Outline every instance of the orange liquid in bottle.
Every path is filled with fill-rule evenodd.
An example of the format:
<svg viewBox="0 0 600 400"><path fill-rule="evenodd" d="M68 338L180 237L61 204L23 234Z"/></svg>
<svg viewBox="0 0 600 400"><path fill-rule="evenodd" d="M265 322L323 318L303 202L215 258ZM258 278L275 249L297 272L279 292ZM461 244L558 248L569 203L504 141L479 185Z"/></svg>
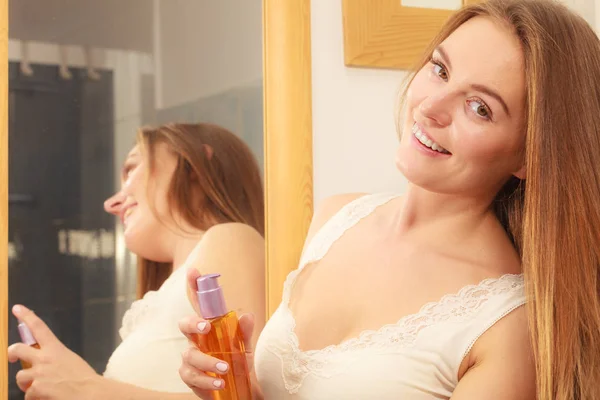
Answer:
<svg viewBox="0 0 600 400"><path fill-rule="evenodd" d="M211 274L197 278L198 290L197 294L201 313L211 324L210 331L206 334L196 334L194 340L196 345L202 352L225 362L230 366L226 374L218 374L207 372L208 375L224 381L223 388L213 391L213 400L252 400L252 389L247 361L243 335L239 326L238 318L235 312L227 310L222 288L217 283L218 274Z"/></svg>
<svg viewBox="0 0 600 400"><path fill-rule="evenodd" d="M211 329L209 333L205 335L196 335L196 344L203 353L224 361L229 365L229 369L227 373L223 375L215 374L208 371L207 375L222 379L225 383L223 389L219 390L215 390L213 395L215 400L248 400L252 399L250 376L246 358L243 336L239 327L236 313L232 311L222 317L211 320Z"/></svg>

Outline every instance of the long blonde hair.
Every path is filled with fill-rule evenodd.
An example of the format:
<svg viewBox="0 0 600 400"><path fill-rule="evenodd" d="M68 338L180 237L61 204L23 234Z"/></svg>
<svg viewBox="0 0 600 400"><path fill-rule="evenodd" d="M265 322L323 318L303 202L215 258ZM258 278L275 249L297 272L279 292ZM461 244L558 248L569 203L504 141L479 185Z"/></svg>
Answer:
<svg viewBox="0 0 600 400"><path fill-rule="evenodd" d="M557 2L548 0L490 0L480 4L468 6L453 14L430 45L416 70L420 69L428 62L435 48L460 26L471 18L481 16L491 18L510 28L520 40L525 60L526 90L526 135L525 154L527 174L526 180L511 179L498 194L493 206L521 257L527 290L531 337L536 361L537 393L539 399L600 399L600 75L600 42L592 29L584 20Z"/></svg>
<svg viewBox="0 0 600 400"><path fill-rule="evenodd" d="M152 128L142 128L138 133L137 141L142 150L143 156L147 158L150 173L155 168L154 152L157 144L164 143L177 159L177 165L171 180L167 196L169 208L176 211L189 224L196 229L205 230L218 223L231 222L245 223L264 235L264 195L260 170L256 160L248 146L234 134L224 128L210 124L188 124L174 123ZM138 257L138 278L137 293L139 298L150 290L157 290L172 272L172 264L158 262ZM148 173L148 180L153 174Z"/></svg>

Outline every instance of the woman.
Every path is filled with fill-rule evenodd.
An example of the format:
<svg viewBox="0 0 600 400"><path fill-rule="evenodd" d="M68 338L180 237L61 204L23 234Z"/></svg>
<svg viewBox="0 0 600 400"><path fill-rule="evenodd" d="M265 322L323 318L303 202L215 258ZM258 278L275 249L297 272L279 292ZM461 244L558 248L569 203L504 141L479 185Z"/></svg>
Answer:
<svg viewBox="0 0 600 400"><path fill-rule="evenodd" d="M344 195L327 200L316 213L298 269L288 276L281 305L260 335L256 352L257 397L268 399L495 399L600 399L600 377L600 151L600 41L585 21L555 2L540 0L492 0L462 9L449 19L426 53L405 92L400 145L396 165L410 183L405 195ZM215 371L217 361L192 348L182 364L181 377L201 398L211 382L202 371ZM197 316L181 322L183 333L197 332Z"/></svg>
<svg viewBox="0 0 600 400"><path fill-rule="evenodd" d="M170 124L154 129L143 129L139 132L137 145L128 156L123 169L123 189L105 202L106 210L122 219L126 245L139 259L139 295L144 297L133 304L125 315L120 333L123 341L110 358L104 377L100 377L84 361L61 344L42 321L22 306L17 306L13 313L28 325L41 346L40 351L20 344L9 347L9 359L29 361L34 367L17 373L17 383L29 399L182 399L195 398L177 375L182 353L187 347L187 339L177 330L177 320L194 311L189 300L195 298L195 293L186 292L186 270L191 269L199 273L221 273L228 306L235 310L241 308L254 314L258 327L264 325L264 241L262 237L264 218L263 193L259 168L249 148L237 137L223 128L206 124Z"/></svg>

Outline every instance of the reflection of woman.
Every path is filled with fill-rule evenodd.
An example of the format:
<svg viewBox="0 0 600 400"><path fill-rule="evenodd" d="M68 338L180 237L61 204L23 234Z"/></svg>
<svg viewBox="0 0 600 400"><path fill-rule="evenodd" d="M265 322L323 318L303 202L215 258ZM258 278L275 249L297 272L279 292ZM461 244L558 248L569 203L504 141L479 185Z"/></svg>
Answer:
<svg viewBox="0 0 600 400"><path fill-rule="evenodd" d="M83 360L63 346L40 320L22 306L14 313L30 326L42 349L38 351L19 344L9 348L9 358L14 361L18 358L30 361L34 368L18 372L17 381L21 390L30 387L27 398L62 399L184 399L193 396L178 375L182 352L187 348L187 340L178 330L177 322L183 316L194 312L186 293L186 269L191 268L203 273L220 272L228 306L234 309L242 308L253 313L259 326L264 324L264 286L263 193L259 169L248 147L233 134L219 127L203 124L192 125L172 124L153 129L142 129L138 136L138 144L130 153L123 168L123 189L105 202L106 210L120 217L124 225L124 234L127 247L139 257L139 293L144 298L134 303L124 318L121 333L123 341L111 357L104 377L99 377ZM163 392L188 392L184 395L167 394Z"/></svg>
<svg viewBox="0 0 600 400"><path fill-rule="evenodd" d="M410 183L406 195L346 195L327 200L315 215L298 270L291 273L285 284L283 301L260 335L255 355L257 379L265 399L495 399L600 399L600 151L600 41L585 21L557 3L540 0L490 0L455 13L435 39L418 71L412 77L406 95L397 166ZM217 361L193 349L183 363L181 376L201 397L211 382L201 371L215 371ZM196 332L197 316L180 325L184 333Z"/></svg>

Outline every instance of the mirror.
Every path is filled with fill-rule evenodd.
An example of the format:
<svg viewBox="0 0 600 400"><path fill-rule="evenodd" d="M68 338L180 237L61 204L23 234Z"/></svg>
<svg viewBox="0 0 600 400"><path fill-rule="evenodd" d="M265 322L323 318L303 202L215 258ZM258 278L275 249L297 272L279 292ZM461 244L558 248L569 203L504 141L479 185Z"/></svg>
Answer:
<svg viewBox="0 0 600 400"><path fill-rule="evenodd" d="M1 291L0 346L5 348L15 340L14 319L9 313L9 258L11 265L11 301L26 301L32 296L49 296L58 289L65 289L60 298L66 308L78 309L79 324L70 324L69 315L57 313L53 328L64 326L61 332L87 355L98 370L116 341L120 315L132 297L134 276L132 256L124 249L119 225L99 212L103 198L118 185L118 170L140 124L170 117L202 117L200 106L216 106L204 99L198 71L186 64L192 60L206 64L212 58L189 55L210 42L192 32L171 43L165 43L165 32L155 29L163 18L170 18L184 7L207 7L213 2L196 0L145 0L107 1L101 3L60 0L12 0L10 11L11 41L6 28L0 31L0 57L8 61L0 65L0 117L0 174L1 178L0 203L0 277ZM280 302L283 283L288 272L296 267L312 215L312 124L310 18L310 0L288 2L262 0L262 9L264 162L267 304L267 315L271 314ZM78 202L63 204L92 212L89 217L66 221L59 219L45 223L51 237L42 239L55 242L40 248L58 259L71 261L57 268L66 279L81 278L75 287L54 287L60 275L47 281L15 271L24 267L24 244L18 240L18 224L8 241L9 199L8 165L20 150L27 157L28 148L17 141L9 156L9 60L15 95L20 91L26 102L70 93L74 97L61 105L52 104L53 110L77 111L64 123L81 136L83 126L91 132L74 152L94 157L92 163L82 158L68 159L72 155L50 140L49 129L31 135L44 136L49 146L44 154L49 164L48 154L61 161L63 170L74 173L63 164L82 165L77 178L70 177L80 190ZM28 191L25 185L16 181L10 199L12 212L25 215L28 208L40 207L43 193ZM14 389L15 366L10 369L3 351L0 364L0 391L4 399L21 397ZM89 308L104 309L108 315L107 326L95 326L85 308L83 288L94 289L92 277L99 277L102 291L86 291L87 300L104 299L88 302ZM103 330L107 335L97 347L90 346L82 333L93 328ZM9 27L9 0L0 0L0 26ZM260 136L254 131L243 129L254 134L246 139L260 159ZM166 55L177 51L182 59L156 63L166 45ZM185 80L175 92L157 77ZM235 128L245 119L239 113L223 114ZM198 25L192 12L184 20L194 28ZM80 223L77 229L57 229L67 223ZM28 113L31 120L23 123L33 126L41 120ZM13 122L21 111L13 106L10 110ZM252 112L249 127L260 122ZM130 26L127 37L115 33ZM26 169L35 168L36 162L29 158ZM100 177L98 182L84 181L83 177ZM217 3L224 6L239 3L224 0ZM256 6L254 0L237 11ZM43 258L43 266L49 270L52 264ZM260 50L254 49L251 57L260 56ZM226 100L223 93L212 100ZM90 7L94 7L93 18L89 19ZM213 14L200 14L197 21ZM257 17L255 8L248 17ZM256 38L242 38L255 43ZM183 99L173 98L182 93ZM254 101L255 110L261 105Z"/></svg>
<svg viewBox="0 0 600 400"><path fill-rule="evenodd" d="M121 187L121 166L132 147L139 127L174 122L207 122L219 125L235 133L249 146L262 168L263 162L262 1L136 0L81 1L77 0L9 0L8 84L9 96L8 161L9 167L8 308L17 302L31 307L69 348L81 356L100 374L104 371L109 357L120 341L118 333L123 315L136 298L136 258L125 248L121 223L103 210L103 201ZM13 379L20 366L16 363L8 368L8 400L24 398ZM16 319L8 314L8 344L19 341Z"/></svg>

